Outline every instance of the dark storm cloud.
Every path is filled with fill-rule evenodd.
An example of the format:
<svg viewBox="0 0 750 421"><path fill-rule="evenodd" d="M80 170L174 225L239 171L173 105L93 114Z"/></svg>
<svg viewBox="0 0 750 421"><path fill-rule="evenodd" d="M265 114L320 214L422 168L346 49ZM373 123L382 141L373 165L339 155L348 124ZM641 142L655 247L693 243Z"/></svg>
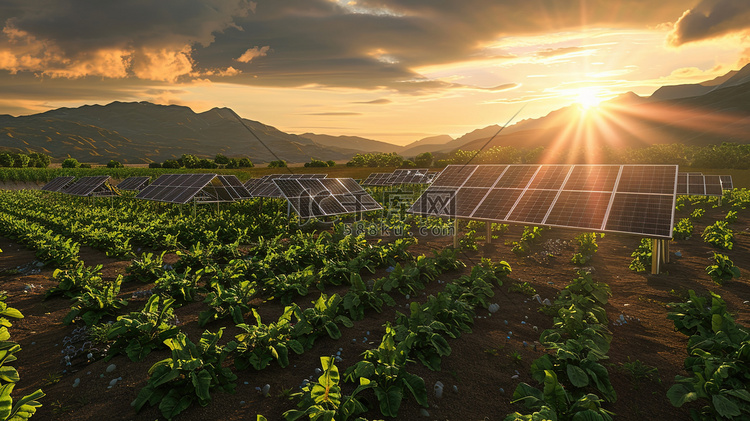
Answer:
<svg viewBox="0 0 750 421"><path fill-rule="evenodd" d="M589 25L623 26L635 23L641 27L675 20L685 9L684 0L667 0L657 3L650 0L463 0L363 0L351 3L326 0L261 0L254 2L243 0L37 0L6 0L0 7L4 20L4 33L0 35L0 68L12 72L43 72L51 76L75 78L90 75L118 78L132 77L173 82L198 77L233 83L272 86L335 86L367 89L388 88L415 94L467 86L426 79L416 71L419 67L482 58L484 46L502 36L546 33Z"/></svg>
<svg viewBox="0 0 750 421"><path fill-rule="evenodd" d="M670 44L677 46L687 43L721 36L750 29L750 0L702 0L695 8L686 10L676 23L669 39Z"/></svg>

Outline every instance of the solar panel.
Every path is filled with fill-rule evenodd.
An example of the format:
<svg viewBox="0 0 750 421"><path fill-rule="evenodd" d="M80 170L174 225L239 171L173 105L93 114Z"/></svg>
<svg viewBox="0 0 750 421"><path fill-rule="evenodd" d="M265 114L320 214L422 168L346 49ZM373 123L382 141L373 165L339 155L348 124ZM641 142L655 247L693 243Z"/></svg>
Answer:
<svg viewBox="0 0 750 421"><path fill-rule="evenodd" d="M274 183L298 215L303 218L326 216L381 209L383 208L351 178L344 179L324 178L296 178L294 179L273 179Z"/></svg>
<svg viewBox="0 0 750 421"><path fill-rule="evenodd" d="M253 198L250 193L236 176L232 175L217 175L207 186L203 188L202 193L205 196L201 199L206 202L231 202Z"/></svg>
<svg viewBox="0 0 750 421"><path fill-rule="evenodd" d="M721 183L723 191L724 190L732 190L733 188L733 183L732 176L730 175L721 175L720 178Z"/></svg>
<svg viewBox="0 0 750 421"><path fill-rule="evenodd" d="M247 180L244 184L245 187L249 192L253 190L253 189L257 184L261 182L261 178L252 178Z"/></svg>
<svg viewBox="0 0 750 421"><path fill-rule="evenodd" d="M688 183L688 195L705 195L705 181L704 177L702 173L687 173Z"/></svg>
<svg viewBox="0 0 750 421"><path fill-rule="evenodd" d="M57 192L63 189L71 183L76 177L70 176L60 176L53 179L44 185L40 190L46 191Z"/></svg>
<svg viewBox="0 0 750 421"><path fill-rule="evenodd" d="M409 209L411 213L563 227L602 231L611 231L671 238L677 177L677 166L671 165L519 165L448 166L435 181Z"/></svg>
<svg viewBox="0 0 750 421"><path fill-rule="evenodd" d="M147 186L136 195L136 198L141 199L181 204L187 203L199 194L203 188L207 186L216 176L216 174L167 174L159 177L154 182Z"/></svg>
<svg viewBox="0 0 750 421"><path fill-rule="evenodd" d="M704 175L705 185L705 194L708 196L723 196L723 191L720 176L716 175Z"/></svg>
<svg viewBox="0 0 750 421"><path fill-rule="evenodd" d="M59 192L67 194L86 197L89 196L96 196L113 195L112 189L105 186L111 176L106 175L104 176L92 176L82 177L72 184Z"/></svg>
<svg viewBox="0 0 750 421"><path fill-rule="evenodd" d="M151 177L145 176L133 176L125 179L118 183L116 187L120 190L124 190L139 191L143 189L148 183Z"/></svg>

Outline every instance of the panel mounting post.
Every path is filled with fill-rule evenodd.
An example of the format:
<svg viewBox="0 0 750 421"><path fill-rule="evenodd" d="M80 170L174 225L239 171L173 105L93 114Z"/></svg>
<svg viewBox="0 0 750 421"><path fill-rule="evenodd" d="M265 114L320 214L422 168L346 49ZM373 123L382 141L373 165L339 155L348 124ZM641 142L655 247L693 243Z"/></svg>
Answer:
<svg viewBox="0 0 750 421"><path fill-rule="evenodd" d="M454 234L453 243L454 249L458 249L459 247L459 218L455 218L454 221Z"/></svg>
<svg viewBox="0 0 750 421"><path fill-rule="evenodd" d="M492 242L492 223L491 221L487 221L485 222L486 226L486 244L491 244Z"/></svg>
<svg viewBox="0 0 750 421"><path fill-rule="evenodd" d="M659 240L654 238L650 241L652 241L652 274L659 274L660 270L660 265L661 257L660 259L661 249L661 244Z"/></svg>

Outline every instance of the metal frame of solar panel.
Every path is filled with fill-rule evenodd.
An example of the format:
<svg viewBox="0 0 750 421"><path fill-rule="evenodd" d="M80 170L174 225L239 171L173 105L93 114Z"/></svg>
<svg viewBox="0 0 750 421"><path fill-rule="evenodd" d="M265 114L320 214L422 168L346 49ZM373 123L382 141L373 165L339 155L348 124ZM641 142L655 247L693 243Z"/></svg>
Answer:
<svg viewBox="0 0 750 421"><path fill-rule="evenodd" d="M452 165L447 167L409 209L410 213L482 220L634 234L657 238L672 238L677 174L677 165L516 165Z"/></svg>
<svg viewBox="0 0 750 421"><path fill-rule="evenodd" d="M93 176L81 177L74 183L68 186L64 189L59 191L62 193L84 197L93 196L113 196L115 194L111 186L107 186L108 181L110 180L110 176L105 175L103 176Z"/></svg>
<svg viewBox="0 0 750 421"><path fill-rule="evenodd" d="M720 176L716 175L704 175L704 187L706 196L716 196L721 197L723 194L722 186Z"/></svg>
<svg viewBox="0 0 750 421"><path fill-rule="evenodd" d="M387 180L392 176L392 173L371 173L366 180L362 182L362 185L371 186L386 186L390 184L386 184Z"/></svg>
<svg viewBox="0 0 750 421"><path fill-rule="evenodd" d="M705 186L705 178L703 174L698 172L691 172L687 174L687 188L688 186L687 195L706 195Z"/></svg>
<svg viewBox="0 0 750 421"><path fill-rule="evenodd" d="M60 176L53 179L40 188L44 191L58 192L68 186L75 178L74 176Z"/></svg>
<svg viewBox="0 0 750 421"><path fill-rule="evenodd" d="M730 175L719 175L722 187L722 190L732 190L733 188L733 183L732 176Z"/></svg>
<svg viewBox="0 0 750 421"><path fill-rule="evenodd" d="M146 176L133 176L125 179L118 183L116 187L120 190L139 191L143 189L146 186L150 179L150 177Z"/></svg>
<svg viewBox="0 0 750 421"><path fill-rule="evenodd" d="M277 179L273 180L294 211L302 218L329 216L366 211L383 209L357 182L350 178L336 179L337 178L307 179L298 178L292 179Z"/></svg>
<svg viewBox="0 0 750 421"><path fill-rule="evenodd" d="M203 188L207 186L216 176L216 174L204 173L200 174L169 174L163 175L147 186L136 195L136 198L140 199L180 204L186 204L199 194Z"/></svg>
<svg viewBox="0 0 750 421"><path fill-rule="evenodd" d="M424 182L424 178L428 171L427 169L420 168L418 169L400 169L394 170L390 177L386 181L386 185L416 184L420 184Z"/></svg>

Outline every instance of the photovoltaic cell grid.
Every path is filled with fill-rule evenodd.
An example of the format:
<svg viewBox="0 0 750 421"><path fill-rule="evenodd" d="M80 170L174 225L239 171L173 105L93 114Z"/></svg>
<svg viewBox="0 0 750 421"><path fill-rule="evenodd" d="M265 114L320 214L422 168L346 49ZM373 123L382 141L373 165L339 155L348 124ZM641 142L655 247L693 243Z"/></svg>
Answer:
<svg viewBox="0 0 750 421"><path fill-rule="evenodd" d="M413 213L474 219L576 228L598 231L611 231L645 235L655 237L671 238L672 232L678 166L670 165L474 165L470 166L448 166L408 211Z"/></svg>
<svg viewBox="0 0 750 421"><path fill-rule="evenodd" d="M426 169L398 169L391 173L371 173L362 183L362 185L369 186L390 186L406 184L425 184L430 182L434 177L437 172L431 172Z"/></svg>
<svg viewBox="0 0 750 421"><path fill-rule="evenodd" d="M136 198L141 199L180 204L186 204L202 191L216 176L216 174L167 174L159 177L154 182L147 186L136 195Z"/></svg>
<svg viewBox="0 0 750 421"><path fill-rule="evenodd" d="M73 181L76 178L72 176L61 176L53 179L44 185L40 190L46 191L57 192L63 189Z"/></svg>
<svg viewBox="0 0 750 421"><path fill-rule="evenodd" d="M146 186L150 179L150 177L146 176L136 176L132 177L128 177L115 186L120 190L140 191Z"/></svg>
<svg viewBox="0 0 750 421"><path fill-rule="evenodd" d="M244 200L252 198L249 192L238 178L233 175L218 175L201 191L202 201L209 202L230 202Z"/></svg>
<svg viewBox="0 0 750 421"><path fill-rule="evenodd" d="M66 194L86 197L89 196L110 196L115 194L111 188L107 183L111 176L90 176L86 177L82 177L72 184L59 191Z"/></svg>
<svg viewBox="0 0 750 421"><path fill-rule="evenodd" d="M704 175L701 173L686 173L682 172L678 174L677 195L695 195L718 196L722 196L724 190L733 190L733 185L731 175ZM701 186L701 179L703 184Z"/></svg>
<svg viewBox="0 0 750 421"><path fill-rule="evenodd" d="M327 216L382 209L378 203L351 178L337 179L330 178L318 179L287 179L277 179L273 181L298 215L303 218Z"/></svg>
<svg viewBox="0 0 750 421"><path fill-rule="evenodd" d="M277 198L283 197L281 192L273 181L279 179L317 179L326 178L328 174L272 174L261 177L258 181L253 183L252 187L248 189L250 194L254 197Z"/></svg>

